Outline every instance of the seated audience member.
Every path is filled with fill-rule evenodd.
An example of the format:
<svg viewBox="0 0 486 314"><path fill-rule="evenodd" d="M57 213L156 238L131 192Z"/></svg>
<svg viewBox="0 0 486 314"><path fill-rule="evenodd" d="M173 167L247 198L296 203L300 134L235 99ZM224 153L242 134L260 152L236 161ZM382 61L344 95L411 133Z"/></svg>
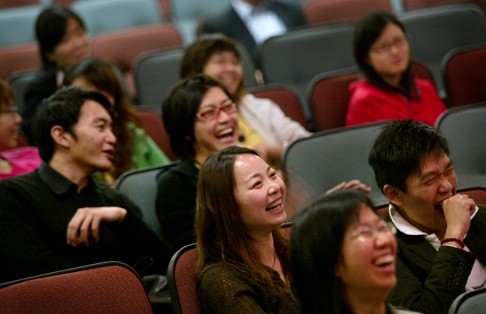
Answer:
<svg viewBox="0 0 486 314"><path fill-rule="evenodd" d="M404 27L393 14L378 11L369 14L362 18L355 26L353 45L355 59L364 77L351 84L349 106L346 118L346 125L354 125L374 121L384 120L411 119L434 125L437 118L447 108L440 98L432 82L415 77L411 71L410 56L410 48Z"/></svg>
<svg viewBox="0 0 486 314"><path fill-rule="evenodd" d="M68 86L76 86L90 90L95 90L105 95L111 103L114 112L113 131L117 139L112 167L107 171L100 173L97 178L108 184L113 184L118 177L128 170L143 167L166 164L170 161L153 140L145 132L141 125L135 108L126 95L122 85L112 65L100 60L90 58L86 58L68 69L65 74L63 85Z"/></svg>
<svg viewBox="0 0 486 314"><path fill-rule="evenodd" d="M162 117L169 136L172 149L182 162L158 175L158 192L156 202L156 209L164 238L168 240L175 249L195 242L194 223L198 176L200 167L211 154L225 147L239 145L238 108L232 96L222 84L208 76L199 74L184 80L175 85L165 100L162 107ZM369 192L369 188L358 180L352 180L338 185L329 191L354 188Z"/></svg>
<svg viewBox="0 0 486 314"><path fill-rule="evenodd" d="M215 16L207 18L203 23L198 31L200 33L222 33L234 39L244 45L249 52L254 56L255 61L257 61L257 46L270 37L282 34L293 28L301 27L307 25L305 17L300 7L283 1L267 0L233 0L230 7L226 10Z"/></svg>
<svg viewBox="0 0 486 314"><path fill-rule="evenodd" d="M56 91L61 85L64 71L68 67L91 54L90 43L86 31L84 23L80 16L66 7L56 6L50 6L43 9L37 18L35 25L35 32L40 54L42 65L33 81L27 86L25 94L25 108L21 114L23 118L22 130L29 142L33 144L33 136L31 132L31 121L39 105L44 98L48 97Z"/></svg>
<svg viewBox="0 0 486 314"><path fill-rule="evenodd" d="M19 132L20 126L22 119L14 105L15 99L14 91L5 81L0 79L0 179L3 179L27 173L36 169L40 166L41 160L36 147L29 146L19 147L21 140Z"/></svg>
<svg viewBox="0 0 486 314"><path fill-rule="evenodd" d="M196 270L197 276L197 291L201 301L204 313L298 313L297 303L292 293L287 273L287 242L280 230L280 225L288 220L284 207L286 191L284 183L275 170L256 154L254 150L238 147L230 147L221 150L208 158L202 167L198 182L197 203L195 224L198 258Z"/></svg>
<svg viewBox="0 0 486 314"><path fill-rule="evenodd" d="M423 123L410 120L392 122L385 127L377 138L369 155L369 162L374 171L377 184L390 202L389 211L390 218L397 228L398 251L397 262L397 274L398 282L389 299L392 304L426 313L446 313L454 299L465 291L485 286L486 278L486 209L476 207L475 202L466 195L457 193L458 180L449 153L447 141L436 129Z"/></svg>
<svg viewBox="0 0 486 314"><path fill-rule="evenodd" d="M275 166L279 165L282 153L285 146L296 139L311 135L303 126L287 117L282 111L279 106L269 99L258 98L249 93L246 89L240 55L233 41L225 36L213 35L211 36L203 36L187 47L180 67L180 76L184 78L200 73L206 74L223 83L238 104L239 112L239 123L241 134L241 141L243 145L257 150L260 156Z"/></svg>
<svg viewBox="0 0 486 314"><path fill-rule="evenodd" d="M194 213L199 169L210 154L225 147L238 144L238 116L237 107L232 97L222 84L204 75L198 75L181 82L176 85L165 100L162 107L162 116L169 136L172 149L182 162L160 175L158 179L158 193L156 202L157 214L160 222L163 236L172 244L175 249L194 242Z"/></svg>
<svg viewBox="0 0 486 314"><path fill-rule="evenodd" d="M42 103L34 120L33 128L40 154L44 162L38 170L28 174L0 181L0 237L0 282L103 261L114 260L129 264L141 274L164 274L173 251L150 230L140 217L140 210L126 197L105 185L96 186L90 176L97 171L107 171L112 165L116 139L112 131L111 104L104 96L96 92L73 88L67 88L58 91Z"/></svg>
<svg viewBox="0 0 486 314"><path fill-rule="evenodd" d="M374 211L370 198L363 193L356 191L340 191L316 200L308 207L299 213L293 224L290 245L290 271L294 288L301 307L301 312L310 314L373 313L377 314L396 313L413 313L396 309L385 301L397 281L395 273L397 244L393 234L395 230L393 224L381 220Z"/></svg>

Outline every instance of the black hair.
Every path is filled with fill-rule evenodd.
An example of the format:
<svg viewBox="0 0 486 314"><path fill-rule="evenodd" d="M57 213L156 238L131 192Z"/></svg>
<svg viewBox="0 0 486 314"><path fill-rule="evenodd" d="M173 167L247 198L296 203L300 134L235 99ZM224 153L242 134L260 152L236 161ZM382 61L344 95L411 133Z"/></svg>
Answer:
<svg viewBox="0 0 486 314"><path fill-rule="evenodd" d="M403 25L393 14L383 11L373 11L362 18L355 26L353 42L353 51L356 62L367 80L378 88L403 94L408 99L418 99L420 96L413 79L413 75L410 64L405 72L402 76L398 87L393 86L384 81L372 66L367 62L370 51L373 45L381 35L386 27L390 24L398 26L406 36L406 31Z"/></svg>
<svg viewBox="0 0 486 314"><path fill-rule="evenodd" d="M55 5L43 9L36 20L35 27L35 32L39 48L41 59L44 67L52 67L56 66L54 62L50 60L49 55L53 52L55 48L62 40L67 30L67 23L70 18L74 18L84 30L86 30L84 22L78 14L68 8Z"/></svg>
<svg viewBox="0 0 486 314"><path fill-rule="evenodd" d="M390 122L384 126L381 132L375 141L369 155L368 160L370 165L373 169L378 187L383 191L383 187L388 184L406 192L406 179L414 172L420 170L421 164L425 158L431 155L440 156L444 154L449 155L449 149L447 141L440 133L437 129L424 123L415 121L409 119Z"/></svg>
<svg viewBox="0 0 486 314"><path fill-rule="evenodd" d="M353 190L342 190L319 198L298 214L293 224L290 242L290 271L293 284L303 313L310 314L331 314L352 313L344 298L342 281L336 274L336 270L343 257L342 252L345 234L349 227L359 220L359 212L363 205L373 209L373 204L369 197L361 191Z"/></svg>
<svg viewBox="0 0 486 314"><path fill-rule="evenodd" d="M198 74L185 79L181 81L172 88L162 105L162 118L170 139L171 146L175 154L181 159L190 159L195 157L196 152L194 147L195 143L194 125L201 102L204 96L210 88L217 87L221 88L230 99L234 101L233 97L222 84L208 76L203 74Z"/></svg>
<svg viewBox="0 0 486 314"><path fill-rule="evenodd" d="M111 105L108 99L100 93L93 91L89 91L75 87L67 87L59 90L47 99L44 99L37 111L32 124L33 136L40 155L42 159L46 163L50 161L55 151L55 142L51 135L51 131L52 127L58 125L74 136L73 128L79 119L81 110L86 101L91 100L100 104L112 117Z"/></svg>

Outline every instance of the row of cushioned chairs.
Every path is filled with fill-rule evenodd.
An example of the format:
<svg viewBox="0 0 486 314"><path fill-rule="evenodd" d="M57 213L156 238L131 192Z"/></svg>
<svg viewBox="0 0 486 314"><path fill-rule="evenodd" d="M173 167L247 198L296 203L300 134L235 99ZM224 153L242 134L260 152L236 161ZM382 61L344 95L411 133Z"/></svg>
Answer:
<svg viewBox="0 0 486 314"><path fill-rule="evenodd" d="M349 97L348 88L350 83L360 77L357 67L352 66L317 74L312 78L305 88L305 96L303 100L290 85L276 83L260 86L250 85L250 92L260 97L273 99L288 116L302 124L305 128L317 131L322 131L344 126ZM486 79L486 45L456 49L449 53L444 60L444 82L448 102L452 106L456 106L478 102L486 100L486 90L481 86ZM133 70L138 91L139 104L160 109L161 100L178 77L178 68L183 52L183 48L147 54L139 59L138 66ZM419 77L431 80L433 84L437 82L427 66L414 60L412 64L413 70ZM244 69L247 74L250 70Z"/></svg>
<svg viewBox="0 0 486 314"><path fill-rule="evenodd" d="M305 93L305 88L310 80L319 73L355 66L352 50L353 23L341 23L333 26L327 25L301 29L268 39L260 47L260 62L265 84L280 83L293 87L303 97ZM486 43L486 19L483 13L476 5L463 5L450 5L406 12L396 15L406 28L411 48L412 58L425 64L432 72L439 91L443 91L443 86L441 78L441 61L450 50L475 44Z"/></svg>
<svg viewBox="0 0 486 314"><path fill-rule="evenodd" d="M305 100L305 89L309 81L317 74L353 66L355 65L351 50L352 42L353 23L349 22L336 25L325 25L305 28L274 37L264 42L260 50L260 61L263 79L266 84L284 84L296 90L302 100ZM444 94L444 89L440 75L440 64L443 58L450 50L475 44L486 43L486 19L482 11L475 5L457 5L453 6L440 6L424 10L417 10L403 13L399 15L400 20L404 23L409 35L413 58L426 64L432 72L439 90ZM17 57L17 62L7 62L5 67L0 67L4 73L2 77L12 73L14 64L26 59L30 62L29 68L39 61L37 56L20 59L20 54L24 57L36 50L35 45L28 48L21 46L20 52L15 50L9 52ZM164 24L165 29L173 28L172 33L178 33L178 40L181 47L185 42L176 25ZM134 46L129 41L131 34L117 34L110 37L124 37L125 44L124 48ZM126 73L130 62L116 60L120 64ZM168 46L157 46L153 44L143 50L152 49L160 49ZM100 1L86 0L75 3L96 3ZM137 45L151 39L140 39ZM306 116L310 117L310 112L304 107ZM116 42L111 38L109 44L114 46ZM129 0L108 0L112 1L131 1ZM1 60L8 60L7 57L2 57ZM105 48L105 54L110 52ZM119 51L125 49L112 49ZM434 45L429 44L434 41Z"/></svg>
<svg viewBox="0 0 486 314"><path fill-rule="evenodd" d="M28 15L21 19L17 19L17 23L21 23L25 26L15 30L10 40L25 42L24 35L31 30L26 23L32 24L33 15L42 6L53 4L68 6L79 7L82 15L88 19L92 33L126 27L127 23L147 23L154 19L175 23L180 30L186 43L192 42L201 23L209 17L214 15L225 9L229 5L230 0L213 1L209 0L186 0L182 1L170 0L146 0L139 8L129 7L136 2L124 0L10 0L5 0L0 3L0 23L4 14L1 10L11 11L12 15ZM316 25L347 21L354 21L368 11L374 9L379 9L397 13L447 4L466 3L473 3L486 10L486 0L370 0L366 1L352 0L279 0L300 6L310 25ZM109 19L103 19L105 12L113 12L113 16ZM130 11L127 19L119 18L125 15ZM1 39L0 46L4 43Z"/></svg>
<svg viewBox="0 0 486 314"><path fill-rule="evenodd" d="M325 82L337 81L332 77L343 70L349 79L358 77L351 52L352 22L312 27L295 31L269 39L261 46L261 69L265 83L272 88L280 86L296 92L302 108L291 106L292 110L289 115L309 129L319 131L343 125L347 100L340 106L335 106L333 100L338 99L347 99L347 85L343 85L343 92L336 93L332 88L329 98L325 92L312 93L309 86L327 85ZM100 34L93 39L93 55L112 62L122 68L131 96L138 96L136 103L160 109L161 102L167 91L178 79L178 66L183 53L183 40L177 28L172 24L165 23L138 27ZM448 96L447 88L458 84L444 84L438 68L445 56L450 55L452 51L466 47L486 44L486 21L484 15L476 6L470 5L439 6L425 10L418 10L399 16L409 30L412 52L416 51L416 47L430 47L429 41L434 40L434 49L422 49L415 59L421 61L431 69L434 81L444 97ZM10 49L9 54L12 58L0 57L6 66L0 66L1 69L7 70L17 62L33 62L37 57L34 43L31 48L18 51ZM241 45L240 50L243 56L247 86L256 90L258 84L253 74L256 68L247 51ZM9 80L16 87L18 102L22 101L22 90L32 74L26 74ZM485 71L477 71L477 75L468 77L471 82L477 84ZM476 57L472 69L477 70L482 59ZM478 95L485 89L468 87ZM446 33L446 25L458 26ZM442 37L438 38L434 32L438 28ZM462 104L472 102L470 98L464 100ZM303 113L305 121L299 120ZM323 110L330 106L331 111ZM455 69L465 68L457 65ZM460 78L457 82L466 82ZM318 80L320 84L312 84Z"/></svg>
<svg viewBox="0 0 486 314"><path fill-rule="evenodd" d="M300 123L306 128L321 131L344 126L349 97L348 88L350 83L359 78L359 72L356 66L333 71L322 73L313 78L306 88L308 109L311 113L311 119L310 124L302 107L306 105L292 89L282 84L270 84L263 86L252 85L249 91L259 97L272 99L278 104L287 116ZM183 48L176 48L160 52L144 54L134 68L134 83L139 92L137 108L146 124L149 133L172 160L176 159L170 148L163 124L160 120L160 109L161 101L178 77L178 68L183 52ZM448 54L444 62L444 78L449 102L451 106L458 106L482 101L486 101L486 91L482 88L482 84L486 79L486 46L482 45L455 50ZM10 81L15 90L17 95L23 95L26 84L33 78L33 72L16 76ZM413 60L412 66L416 75L434 82L434 78L426 66Z"/></svg>
<svg viewBox="0 0 486 314"><path fill-rule="evenodd" d="M129 314L134 313L149 314L161 311L153 307L154 303L148 298L141 279L132 268L125 264L118 262L104 262L27 278L13 282L5 283L0 285L0 303L4 312L10 314L39 313L37 314L86 313L98 314L109 313ZM182 248L174 254L168 268L168 284L173 314L202 314L202 307L196 291L196 283L195 266L197 259L197 253L195 244L191 244ZM486 306L486 287L466 292L456 297L449 310L448 314L459 314L480 313ZM486 189L478 189L486 199Z"/></svg>

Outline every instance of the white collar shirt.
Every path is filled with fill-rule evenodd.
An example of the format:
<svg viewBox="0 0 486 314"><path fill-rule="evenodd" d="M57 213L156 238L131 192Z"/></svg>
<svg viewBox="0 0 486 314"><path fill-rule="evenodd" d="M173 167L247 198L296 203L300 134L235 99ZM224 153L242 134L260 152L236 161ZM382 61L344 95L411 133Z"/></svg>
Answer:
<svg viewBox="0 0 486 314"><path fill-rule="evenodd" d="M389 215L392 221L398 230L405 234L415 236L420 235L424 237L432 246L436 250L438 250L441 244L439 239L434 233L428 234L420 230L411 224L404 218L401 215L393 205L389 203ZM480 288L486 286L486 269L485 265L483 265L476 259L466 284L465 290L468 291ZM479 209L477 206L475 212L471 216L471 220L473 219ZM470 252L466 245L463 250Z"/></svg>
<svg viewBox="0 0 486 314"><path fill-rule="evenodd" d="M232 3L233 8L245 24L247 28L257 44L260 44L270 37L285 33L287 29L285 25L275 12L268 10L267 5L265 0L260 5L254 6L242 0L233 0Z"/></svg>

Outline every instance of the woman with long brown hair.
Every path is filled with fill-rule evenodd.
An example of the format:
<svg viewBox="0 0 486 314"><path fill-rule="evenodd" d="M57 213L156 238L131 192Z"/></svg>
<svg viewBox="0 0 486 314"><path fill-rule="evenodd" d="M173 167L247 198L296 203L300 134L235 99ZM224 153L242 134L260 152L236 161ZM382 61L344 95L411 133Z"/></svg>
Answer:
<svg viewBox="0 0 486 314"><path fill-rule="evenodd" d="M198 275L197 289L205 313L297 313L298 307L291 290L287 274L287 241L280 230L280 226L288 220L284 207L286 191L285 184L274 169L258 156L254 150L233 146L221 150L209 157L201 168L199 176L195 225L198 255L197 271Z"/></svg>

